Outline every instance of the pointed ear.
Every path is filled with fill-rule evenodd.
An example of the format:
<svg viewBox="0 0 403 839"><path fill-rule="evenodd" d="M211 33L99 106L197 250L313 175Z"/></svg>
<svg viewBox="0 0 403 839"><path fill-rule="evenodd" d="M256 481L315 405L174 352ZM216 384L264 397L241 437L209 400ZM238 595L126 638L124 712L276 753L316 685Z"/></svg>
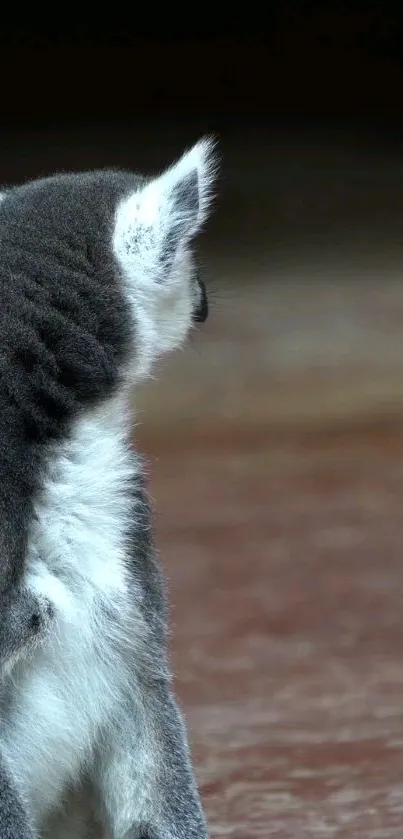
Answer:
<svg viewBox="0 0 403 839"><path fill-rule="evenodd" d="M130 270L128 263L133 262L132 270L141 259L143 269L148 275L152 270L155 280L162 281L164 274L171 269L177 255L197 233L208 214L216 172L216 165L213 140L204 139L199 142L170 168L125 199L119 206L117 211L114 236L114 249L123 266Z"/></svg>

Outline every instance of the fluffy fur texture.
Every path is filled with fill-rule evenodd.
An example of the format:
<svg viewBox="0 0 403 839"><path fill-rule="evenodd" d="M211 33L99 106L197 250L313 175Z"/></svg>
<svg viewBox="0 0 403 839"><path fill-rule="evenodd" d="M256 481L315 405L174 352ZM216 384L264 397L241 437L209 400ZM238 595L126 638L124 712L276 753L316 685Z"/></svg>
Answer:
<svg viewBox="0 0 403 839"><path fill-rule="evenodd" d="M203 140L160 177L148 180L122 171L56 176L8 191L0 204L0 280L3 305L0 314L0 460L5 477L0 496L4 593L17 591L48 605L42 638L28 656L11 657L11 672L5 670L0 691L0 747L5 769L0 776L0 838L12 839L2 803L16 792L22 813L27 812L34 829L54 837L92 836L100 821L114 839L201 839L207 835L189 756L185 726L172 691L166 645L166 607L160 570L153 548L151 513L144 484L142 461L130 445L130 385L148 374L156 357L182 344L193 321L203 320L207 312L206 294L192 263L191 242L206 217L212 182L212 145Z"/></svg>

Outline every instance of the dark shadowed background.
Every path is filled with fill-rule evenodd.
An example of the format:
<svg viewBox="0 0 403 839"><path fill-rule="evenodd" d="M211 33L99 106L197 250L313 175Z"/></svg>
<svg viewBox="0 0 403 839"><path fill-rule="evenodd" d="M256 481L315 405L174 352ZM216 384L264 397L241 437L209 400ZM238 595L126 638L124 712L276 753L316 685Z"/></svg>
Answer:
<svg viewBox="0 0 403 839"><path fill-rule="evenodd" d="M211 306L211 319L193 338L187 350L164 364L160 376L135 395L139 441L150 457L152 490L157 503L157 534L173 600L173 666L189 723L197 771L213 837L355 837L401 839L403 824L403 278L403 10L382 2L299 3L295 0L226 11L216 6L142 10L110 9L104 20L77 23L71 9L58 9L58 20L25 22L26 30L6 22L0 34L1 105L0 182L7 184L59 170L122 165L150 173L164 167L204 132L218 136L222 167L215 214L199 244Z"/></svg>

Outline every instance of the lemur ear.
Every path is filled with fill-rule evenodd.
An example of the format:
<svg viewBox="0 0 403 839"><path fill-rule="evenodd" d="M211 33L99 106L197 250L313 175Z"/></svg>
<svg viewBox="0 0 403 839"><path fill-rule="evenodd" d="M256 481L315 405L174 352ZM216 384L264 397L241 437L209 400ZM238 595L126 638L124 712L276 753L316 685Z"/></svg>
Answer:
<svg viewBox="0 0 403 839"><path fill-rule="evenodd" d="M114 236L114 249L121 263L129 272L142 264L142 270L153 274L153 279L161 282L172 267L177 255L197 233L208 214L215 177L216 165L214 154L214 143L209 139L203 139L162 174L132 194L119 205L116 216Z"/></svg>

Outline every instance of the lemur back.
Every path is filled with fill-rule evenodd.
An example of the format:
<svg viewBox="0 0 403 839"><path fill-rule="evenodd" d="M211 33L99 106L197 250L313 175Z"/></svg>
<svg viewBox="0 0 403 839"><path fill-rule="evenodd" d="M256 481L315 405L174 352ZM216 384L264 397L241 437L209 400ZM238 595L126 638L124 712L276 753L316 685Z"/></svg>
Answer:
<svg viewBox="0 0 403 839"><path fill-rule="evenodd" d="M131 386L149 373L152 363L162 354L182 344L192 323L205 319L207 308L206 295L192 260L191 243L207 214L213 173L211 143L203 140L160 177L148 180L125 172L112 171L56 176L9 191L0 203L0 290L4 303L0 316L0 415L4 411L0 434L0 462L8 478L0 493L4 593L22 580L25 591L50 607L51 625L29 658L18 659L0 689L0 749L36 830L42 829L81 781L90 785L99 815L114 837L164 839L207 836L190 761L185 728L172 692L166 644L166 608L160 570L153 550L152 525L141 460L131 445Z"/></svg>

